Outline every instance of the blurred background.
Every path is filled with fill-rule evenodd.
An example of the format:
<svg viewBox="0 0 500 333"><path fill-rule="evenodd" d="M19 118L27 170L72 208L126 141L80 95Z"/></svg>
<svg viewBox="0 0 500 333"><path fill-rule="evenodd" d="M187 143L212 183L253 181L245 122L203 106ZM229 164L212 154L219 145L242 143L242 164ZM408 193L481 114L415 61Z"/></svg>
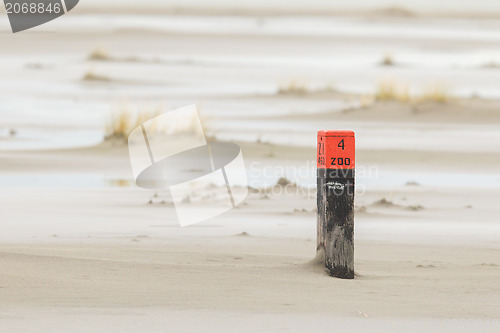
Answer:
<svg viewBox="0 0 500 333"><path fill-rule="evenodd" d="M70 13L45 25L17 34L11 34L7 17L2 14L0 22L0 148L6 161L0 183L7 186L86 186L110 186L133 183L124 147L128 133L146 118L186 105L196 104L202 117L206 133L212 140L233 141L243 144L249 160L267 165L301 165L311 162L307 176L298 177L283 172L262 178L249 171L255 186L274 184L281 176L303 185L314 187L315 132L327 128L354 129L358 136L358 167L377 167L364 177L359 173L359 181L370 189L413 182L437 186L461 187L463 178L474 174L474 184L486 187L499 187L500 119L498 108L500 69L500 4L496 1L391 1L387 0L327 1L318 0L304 1L110 1L84 0ZM88 159L78 162L62 156L63 165L42 157L33 160L35 152L90 147L114 152L125 160L99 164L92 152L76 154ZM27 152L21 162L11 160L8 152ZM36 176L26 178L23 167Z"/></svg>

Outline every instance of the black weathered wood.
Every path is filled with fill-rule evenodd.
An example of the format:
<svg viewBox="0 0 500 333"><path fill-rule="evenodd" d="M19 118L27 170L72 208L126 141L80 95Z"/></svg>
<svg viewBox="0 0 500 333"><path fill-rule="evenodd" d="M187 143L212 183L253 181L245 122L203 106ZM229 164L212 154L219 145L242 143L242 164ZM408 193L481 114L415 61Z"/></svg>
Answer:
<svg viewBox="0 0 500 333"><path fill-rule="evenodd" d="M331 276L346 279L354 279L354 178L325 178L322 182L324 188L317 193L323 197L318 199L318 211L322 210L321 214L325 217L318 217L319 224L318 229L324 233L321 242L324 243L326 257L325 264ZM318 179L318 185L320 185L319 177Z"/></svg>
<svg viewBox="0 0 500 333"><path fill-rule="evenodd" d="M354 182L355 175L355 171L352 169L318 169L317 172L317 251L320 251L321 249L325 249L326 235L325 204L326 206L326 190L325 185L327 181L332 181L344 179L345 180L350 180Z"/></svg>
<svg viewBox="0 0 500 333"><path fill-rule="evenodd" d="M321 249L325 249L325 236L326 232L325 213L325 201L326 197L325 192L325 178L321 176L318 171L317 186L317 251L320 251Z"/></svg>

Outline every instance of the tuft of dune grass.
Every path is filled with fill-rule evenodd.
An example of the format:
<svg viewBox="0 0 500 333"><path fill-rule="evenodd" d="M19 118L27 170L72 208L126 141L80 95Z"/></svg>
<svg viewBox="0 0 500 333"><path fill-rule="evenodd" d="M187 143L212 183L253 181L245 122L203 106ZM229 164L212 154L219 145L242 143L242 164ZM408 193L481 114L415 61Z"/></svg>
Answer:
<svg viewBox="0 0 500 333"><path fill-rule="evenodd" d="M383 66L392 67L390 66L395 66L396 64L392 55L388 53L386 53L382 58L381 62L380 60L380 65Z"/></svg>
<svg viewBox="0 0 500 333"><path fill-rule="evenodd" d="M96 48L89 54L88 59L94 61L107 61L112 60L112 59L108 53L108 52L101 48Z"/></svg>
<svg viewBox="0 0 500 333"><path fill-rule="evenodd" d="M378 86L375 95L375 99L378 101L392 101L409 102L410 100L409 88L408 85L402 84L397 83L393 81L381 81Z"/></svg>
<svg viewBox="0 0 500 333"><path fill-rule="evenodd" d="M292 80L279 84L278 89L278 94L286 95L287 94L304 95L312 93L335 92L335 88L332 84L328 84L323 87L313 87L307 83L307 81L299 79L292 79Z"/></svg>
<svg viewBox="0 0 500 333"><path fill-rule="evenodd" d="M146 107L139 108L135 107L131 107L125 104L121 104L120 106L111 111L110 115L106 124L105 133L105 139L126 139L133 130L149 120L156 117L164 112L162 107L156 107L152 108ZM153 122L153 126L150 130L154 131L158 130Z"/></svg>
<svg viewBox="0 0 500 333"><path fill-rule="evenodd" d="M82 78L83 81L97 81L104 82L111 81L109 77L99 74L98 74L93 70L91 69L86 72Z"/></svg>
<svg viewBox="0 0 500 333"><path fill-rule="evenodd" d="M305 94L309 92L310 90L306 82L302 80L294 79L288 82L280 84L278 91L279 94Z"/></svg>
<svg viewBox="0 0 500 333"><path fill-rule="evenodd" d="M15 137L17 134L17 130L13 128L4 128L0 127L0 139L9 139Z"/></svg>
<svg viewBox="0 0 500 333"><path fill-rule="evenodd" d="M105 50L101 48L97 48L90 52L87 58L90 61L106 61L113 62L111 61L122 62L157 62L159 61L147 60L143 60L136 56L120 57L113 56L111 55Z"/></svg>
<svg viewBox="0 0 500 333"><path fill-rule="evenodd" d="M500 64L497 62L493 60L492 61L485 63L481 65L481 68L488 69L498 69L500 68Z"/></svg>
<svg viewBox="0 0 500 333"><path fill-rule="evenodd" d="M411 95L409 87L407 84L400 83L390 80L380 81L377 87L374 97L376 101L397 101L403 103L409 103L414 102L418 103L425 102L447 103L451 98L449 92L446 86L442 84L433 84L424 88L422 94Z"/></svg>
<svg viewBox="0 0 500 333"><path fill-rule="evenodd" d="M144 105L129 105L125 103L121 103L112 110L107 120L105 127L105 139L122 139L126 140L131 132L136 128L147 122L148 129L148 134L169 135L174 134L193 133L197 133L199 128L200 120L204 131L207 131L203 125L205 117L194 115L188 118L184 118L175 122L170 121L164 117L157 117L167 112L165 106L161 104L154 105L148 104ZM217 141L215 136L208 136L208 142Z"/></svg>
<svg viewBox="0 0 500 333"><path fill-rule="evenodd" d="M404 17L408 18L409 17L413 17L417 16L416 13L415 13L408 9L403 7L397 6L388 6L390 7L380 9L380 10L376 11L376 13L382 16L395 17Z"/></svg>
<svg viewBox="0 0 500 333"><path fill-rule="evenodd" d="M433 102L444 103L448 102L450 98L449 94L447 90L443 85L435 84L431 86L430 86L425 89L423 94L419 97L418 101L421 102L431 101Z"/></svg>

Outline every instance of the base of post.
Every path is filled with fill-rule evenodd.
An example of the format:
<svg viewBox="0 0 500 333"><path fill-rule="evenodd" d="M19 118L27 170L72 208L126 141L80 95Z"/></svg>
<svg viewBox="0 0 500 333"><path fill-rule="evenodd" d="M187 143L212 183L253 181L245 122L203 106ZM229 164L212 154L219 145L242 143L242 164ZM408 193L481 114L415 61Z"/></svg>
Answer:
<svg viewBox="0 0 500 333"><path fill-rule="evenodd" d="M354 270L344 266L337 266L335 265L331 266L327 262L326 267L330 276L343 279L354 279L355 275Z"/></svg>

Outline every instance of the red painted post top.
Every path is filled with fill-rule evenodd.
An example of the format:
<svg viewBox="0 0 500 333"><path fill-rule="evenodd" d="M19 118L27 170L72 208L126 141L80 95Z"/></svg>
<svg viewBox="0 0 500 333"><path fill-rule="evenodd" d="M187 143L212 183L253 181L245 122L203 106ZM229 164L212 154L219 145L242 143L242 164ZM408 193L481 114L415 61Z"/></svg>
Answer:
<svg viewBox="0 0 500 333"><path fill-rule="evenodd" d="M355 132L348 130L324 130L318 132L317 161L317 167L325 169L355 169Z"/></svg>

